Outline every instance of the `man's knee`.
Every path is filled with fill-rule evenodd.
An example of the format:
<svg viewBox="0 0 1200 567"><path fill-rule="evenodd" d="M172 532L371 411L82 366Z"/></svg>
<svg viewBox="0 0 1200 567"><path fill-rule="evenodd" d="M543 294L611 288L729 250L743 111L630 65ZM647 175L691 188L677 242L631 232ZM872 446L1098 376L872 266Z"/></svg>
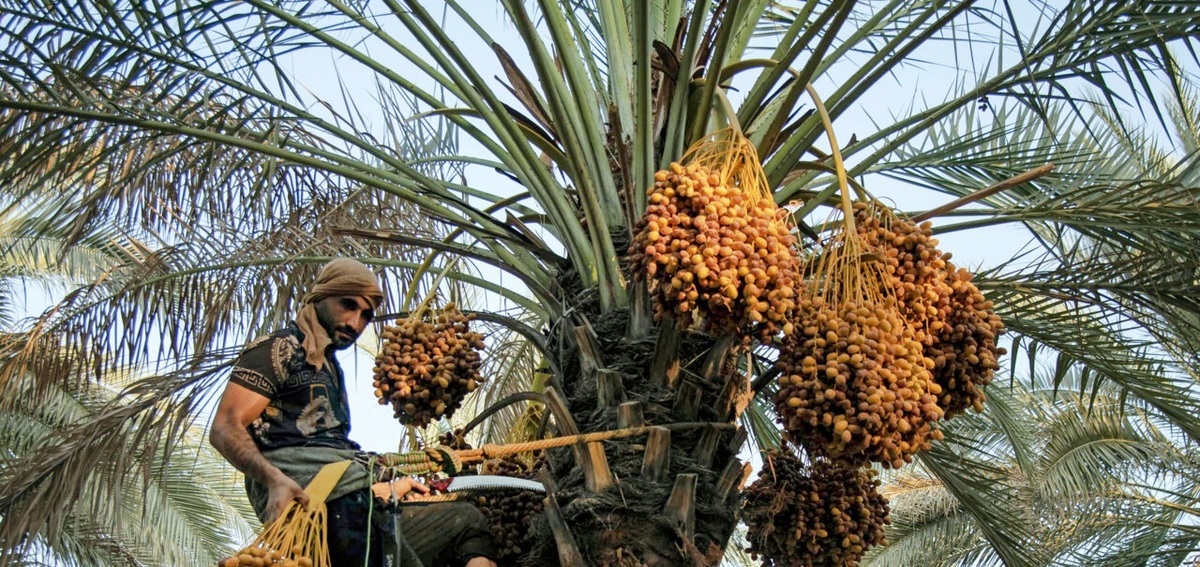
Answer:
<svg viewBox="0 0 1200 567"><path fill-rule="evenodd" d="M446 559L457 558L473 567L489 565L491 563L469 561L475 558L481 559L494 556L494 550L485 516L472 504L465 502L441 502L432 504L404 506L401 519L401 529L407 539L421 556Z"/></svg>
<svg viewBox="0 0 1200 567"><path fill-rule="evenodd" d="M444 529L451 530L467 526L486 528L486 518L477 507L467 502L452 501L427 504L408 505L403 507L402 522L406 525L410 524L423 530L436 529Z"/></svg>

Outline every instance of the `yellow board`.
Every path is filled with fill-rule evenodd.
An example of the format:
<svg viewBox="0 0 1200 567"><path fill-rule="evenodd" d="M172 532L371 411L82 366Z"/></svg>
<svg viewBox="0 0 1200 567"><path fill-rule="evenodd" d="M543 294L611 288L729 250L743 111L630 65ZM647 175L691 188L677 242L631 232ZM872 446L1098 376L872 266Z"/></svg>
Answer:
<svg viewBox="0 0 1200 567"><path fill-rule="evenodd" d="M345 472L351 464L351 460L344 460L330 463L324 466L310 482L305 489L311 500L322 502L326 500L338 483Z"/></svg>

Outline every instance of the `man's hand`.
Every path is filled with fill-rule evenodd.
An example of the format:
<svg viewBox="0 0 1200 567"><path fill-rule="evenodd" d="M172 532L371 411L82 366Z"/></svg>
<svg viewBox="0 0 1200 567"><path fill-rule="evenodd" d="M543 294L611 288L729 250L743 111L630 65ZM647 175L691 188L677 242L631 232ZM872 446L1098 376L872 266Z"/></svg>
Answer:
<svg viewBox="0 0 1200 567"><path fill-rule="evenodd" d="M309 496L297 482L281 473L272 478L268 486L269 492L267 506L268 524L284 512L289 504L294 499L307 509L309 501Z"/></svg>
<svg viewBox="0 0 1200 567"><path fill-rule="evenodd" d="M372 490L376 497L381 500L388 503L401 500L412 500L417 498L421 495L428 494L430 489L424 484L409 477L396 478L389 482L382 482L372 485Z"/></svg>
<svg viewBox="0 0 1200 567"><path fill-rule="evenodd" d="M465 567L497 567L496 563L490 559L481 556L477 556L472 558L467 562Z"/></svg>

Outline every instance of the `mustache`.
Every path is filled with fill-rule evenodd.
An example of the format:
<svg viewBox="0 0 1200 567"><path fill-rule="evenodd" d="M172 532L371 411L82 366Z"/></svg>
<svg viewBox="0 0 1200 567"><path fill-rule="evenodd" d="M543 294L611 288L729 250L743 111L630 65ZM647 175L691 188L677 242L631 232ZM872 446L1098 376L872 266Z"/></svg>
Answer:
<svg viewBox="0 0 1200 567"><path fill-rule="evenodd" d="M347 326L339 326L334 329L335 333L339 331L344 332L353 338L358 338L359 334L356 330L351 327Z"/></svg>

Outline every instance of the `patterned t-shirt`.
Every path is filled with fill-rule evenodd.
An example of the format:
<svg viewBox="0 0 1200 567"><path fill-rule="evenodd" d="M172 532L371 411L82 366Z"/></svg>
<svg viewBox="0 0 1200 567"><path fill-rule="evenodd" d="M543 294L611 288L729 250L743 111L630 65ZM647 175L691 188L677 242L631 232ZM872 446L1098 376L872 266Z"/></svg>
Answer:
<svg viewBox="0 0 1200 567"><path fill-rule="evenodd" d="M297 446L321 446L359 450L359 445L349 439L350 421L343 373L335 358L331 355L323 369L318 370L306 360L305 352L300 344L304 336L293 322L287 327L250 343L235 362L230 380L271 400L258 419L247 428L260 450Z"/></svg>

